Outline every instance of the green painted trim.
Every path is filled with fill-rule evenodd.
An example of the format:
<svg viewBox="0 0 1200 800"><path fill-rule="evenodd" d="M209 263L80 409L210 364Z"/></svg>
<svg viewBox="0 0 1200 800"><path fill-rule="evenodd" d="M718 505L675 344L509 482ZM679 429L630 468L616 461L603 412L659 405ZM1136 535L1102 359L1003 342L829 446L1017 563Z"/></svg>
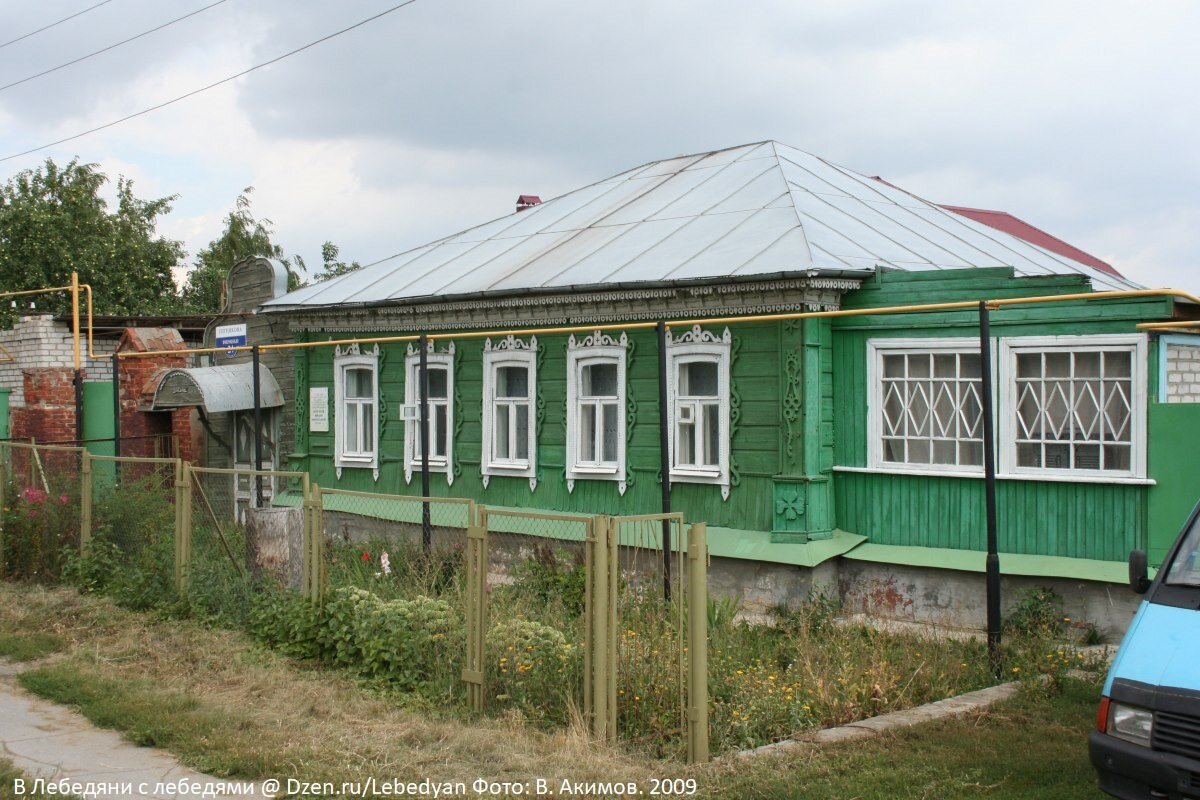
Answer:
<svg viewBox="0 0 1200 800"><path fill-rule="evenodd" d="M420 524L422 516L422 504L409 498L399 497L394 498L353 496L332 494L324 496L324 511L351 513L374 519L396 522ZM441 503L433 502L430 509L431 523L436 526L457 527L465 528L467 524L467 505L463 503ZM302 498L294 492L285 492L273 500L273 505L299 507L302 503Z"/></svg>
<svg viewBox="0 0 1200 800"><path fill-rule="evenodd" d="M708 542L711 556L787 564L810 568L842 555L865 542L867 537L836 530L831 538L802 544L771 543L769 532L708 527ZM325 510L360 514L366 517L415 524L420 522L421 504L410 499L369 498L340 495L325 495ZM585 533L583 527L566 520L547 520L539 518L500 516L491 517L491 530L498 533L516 533L567 541L580 541ZM451 506L434 504L430 511L435 525L462 527L462 505ZM273 505L295 507L301 505L301 497L293 492L284 492L274 499ZM633 534L622 533L622 545L645 547L647 542ZM586 521L591 515L554 512ZM537 512L531 509L502 508L497 506L488 506L496 510Z"/></svg>
<svg viewBox="0 0 1200 800"><path fill-rule="evenodd" d="M1128 583L1128 568L1126 563L1063 557L1000 553L1000 571L1004 575L1038 577L1056 577L1122 584ZM981 573L985 572L985 552L976 551L875 544L866 543L845 554L845 559Z"/></svg>
<svg viewBox="0 0 1200 800"><path fill-rule="evenodd" d="M770 532L740 530L709 526L708 539L710 556L786 564L804 567L815 567L824 562L845 554L866 541L867 537L835 529L831 538L800 543L772 542Z"/></svg>

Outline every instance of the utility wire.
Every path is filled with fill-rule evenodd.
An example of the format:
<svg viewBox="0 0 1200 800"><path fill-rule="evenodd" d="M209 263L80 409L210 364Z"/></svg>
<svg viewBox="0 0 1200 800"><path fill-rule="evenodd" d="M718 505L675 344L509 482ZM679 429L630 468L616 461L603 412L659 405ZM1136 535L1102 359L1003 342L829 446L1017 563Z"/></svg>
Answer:
<svg viewBox="0 0 1200 800"><path fill-rule="evenodd" d="M166 107L237 79L257 70L276 63L383 17L402 8L414 3L418 0L407 0L363 20L264 62L255 65L235 74L171 99L104 124L58 140L0 158L0 163L47 149L115 126L135 118Z"/></svg>
<svg viewBox="0 0 1200 800"><path fill-rule="evenodd" d="M103 0L96 4L50 24L6 42L0 44L1 49L47 30L106 4L113 0Z"/></svg>
<svg viewBox="0 0 1200 800"><path fill-rule="evenodd" d="M9 83L0 87L0 92L78 63L136 40L189 18L223 3L228 0L215 0L217 1L170 21L126 39L46 70Z"/></svg>

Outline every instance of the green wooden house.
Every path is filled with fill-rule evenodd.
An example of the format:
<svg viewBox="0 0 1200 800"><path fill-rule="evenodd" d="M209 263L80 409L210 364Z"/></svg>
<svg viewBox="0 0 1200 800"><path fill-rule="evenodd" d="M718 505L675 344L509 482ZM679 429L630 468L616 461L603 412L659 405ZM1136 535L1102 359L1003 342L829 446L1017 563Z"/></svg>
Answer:
<svg viewBox="0 0 1200 800"><path fill-rule="evenodd" d="M431 492L500 506L610 514L656 513L666 472L674 509L710 526L716 589L740 593L751 606L787 602L818 586L863 609L956 623L981 619L984 525L977 315L968 310L773 321L773 314L1130 289L1136 285L1081 251L989 223L981 212L943 207L774 141L652 163L266 303L261 313L284 319L297 342L445 333L428 347ZM1120 585L1129 548L1141 545L1160 558L1200 488L1189 462L1200 445L1200 337L1151 335L1136 325L1197 314L1166 296L1008 306L992 314L1002 567L1011 590L1048 581L1084 616L1118 628L1133 601ZM416 395L419 348L413 343L357 343L295 351L294 440L288 459L322 485L393 494L419 494L421 461ZM659 345L651 322L716 319L721 323L671 327L665 346L669 464L660 459Z"/></svg>

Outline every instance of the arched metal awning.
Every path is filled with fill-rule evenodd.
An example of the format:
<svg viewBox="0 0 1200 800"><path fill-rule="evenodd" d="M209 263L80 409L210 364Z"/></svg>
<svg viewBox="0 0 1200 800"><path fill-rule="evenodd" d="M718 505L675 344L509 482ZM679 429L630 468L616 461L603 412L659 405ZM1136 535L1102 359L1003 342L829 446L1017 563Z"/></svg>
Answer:
<svg viewBox="0 0 1200 800"><path fill-rule="evenodd" d="M150 405L151 410L166 410L184 407L199 407L208 414L252 409L254 405L253 386L253 365L248 363L223 366L169 369L159 379ZM283 393L276 379L267 367L260 366L259 376L260 406L264 408L281 407L284 403Z"/></svg>

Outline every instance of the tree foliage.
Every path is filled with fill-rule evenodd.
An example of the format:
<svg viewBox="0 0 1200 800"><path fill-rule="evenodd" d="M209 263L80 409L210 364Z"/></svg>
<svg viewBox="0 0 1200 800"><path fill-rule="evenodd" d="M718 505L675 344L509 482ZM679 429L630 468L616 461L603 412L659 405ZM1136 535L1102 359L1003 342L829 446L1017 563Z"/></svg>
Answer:
<svg viewBox="0 0 1200 800"><path fill-rule="evenodd" d="M332 241L326 241L321 247L322 265L322 271L313 276L314 283L320 283L356 270L362 267L358 261L348 263L337 259L341 250ZM304 261L297 255L296 260L300 267L306 268Z"/></svg>
<svg viewBox="0 0 1200 800"><path fill-rule="evenodd" d="M182 243L156 235L157 219L170 212L175 196L142 201L133 194L133 181L118 176L116 210L111 210L99 192L109 179L95 164L81 164L76 158L61 167L49 158L43 165L17 174L0 187L0 290L12 291L69 284L72 270L93 288L97 314L163 314L175 312L178 302L171 270L185 256ZM38 309L61 312L70 310L69 298L65 295L32 297Z"/></svg>
<svg viewBox="0 0 1200 800"><path fill-rule="evenodd" d="M284 257L283 248L272 240L273 224L270 219L255 219L251 209L251 196L255 188L251 186L245 188L237 198L234 209L226 216L224 232L196 255L195 264L182 291L183 302L188 310L198 313L214 313L222 309L222 286L232 266L245 258L258 256L280 260L289 271L289 290L299 287L300 281L293 269L289 258Z"/></svg>

